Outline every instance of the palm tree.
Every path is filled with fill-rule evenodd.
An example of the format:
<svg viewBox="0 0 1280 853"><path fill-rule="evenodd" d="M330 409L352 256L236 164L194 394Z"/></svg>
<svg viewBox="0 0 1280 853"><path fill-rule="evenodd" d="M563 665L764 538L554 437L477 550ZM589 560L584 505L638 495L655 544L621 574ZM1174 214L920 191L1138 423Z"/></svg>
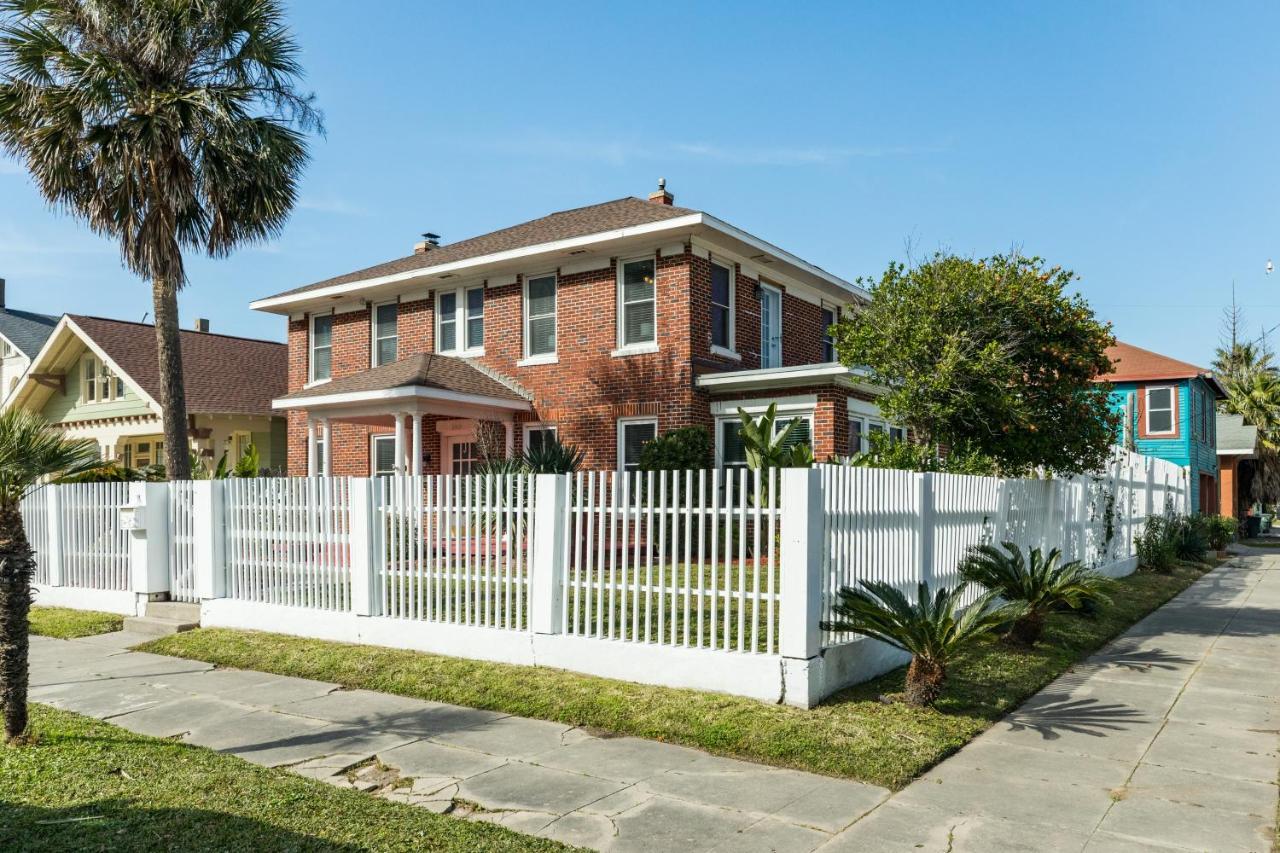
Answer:
<svg viewBox="0 0 1280 853"><path fill-rule="evenodd" d="M188 479L191 472L176 293L187 281L183 250L224 257L240 244L278 236L295 202L298 174L308 158L304 131L321 127L311 96L298 93L298 48L288 30L279 0L0 0L0 147L24 161L41 193L52 204L84 220L94 231L118 241L124 266L152 283L167 469L170 479Z"/></svg>
<svg viewBox="0 0 1280 853"><path fill-rule="evenodd" d="M1076 610L1093 603L1109 602L1106 591L1110 583L1109 579L1078 561L1062 563L1060 550L1056 548L1044 555L1039 548L1031 549L1027 559L1016 544L1006 541L1000 548L990 543L974 547L960 566L961 576L968 582L979 584L1007 601L1023 603L1026 608L1025 613L1012 623L1008 638L1028 647L1033 646L1041 637L1045 621L1049 614L1064 607Z"/></svg>
<svg viewBox="0 0 1280 853"><path fill-rule="evenodd" d="M78 475L98 468L102 463L97 444L91 440L68 440L38 414L14 407L0 413L0 702L3 706L5 741L12 742L21 737L27 725L28 647L29 610L31 602L30 584L34 569L33 554L27 538L20 509L22 501L48 479Z"/></svg>
<svg viewBox="0 0 1280 853"><path fill-rule="evenodd" d="M1253 497L1268 504L1280 499L1280 371L1271 362L1272 354L1263 347L1250 343L1240 343L1233 339L1231 343L1218 349L1213 368L1222 381L1228 395L1221 405L1225 412L1241 415L1246 422L1258 427L1259 445L1252 485Z"/></svg>
<svg viewBox="0 0 1280 853"><path fill-rule="evenodd" d="M941 588L932 594L928 583L919 583L914 604L895 586L886 582L862 580L859 589L845 587L838 591L834 612L838 618L821 623L823 630L855 633L884 642L911 655L905 682L905 701L912 706L928 707L938 699L946 680L948 665L957 653L971 643L1022 614L1026 607L1015 603L998 604L994 592L985 593L966 608L961 609L961 602L967 590L967 583L950 589Z"/></svg>

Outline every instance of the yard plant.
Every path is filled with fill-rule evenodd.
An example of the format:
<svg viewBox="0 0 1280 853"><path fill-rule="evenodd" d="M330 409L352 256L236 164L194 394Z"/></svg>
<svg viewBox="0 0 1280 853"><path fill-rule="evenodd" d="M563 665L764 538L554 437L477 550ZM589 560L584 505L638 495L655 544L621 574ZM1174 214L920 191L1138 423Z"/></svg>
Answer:
<svg viewBox="0 0 1280 853"><path fill-rule="evenodd" d="M823 623L823 630L854 633L884 642L911 655L905 678L904 701L915 707L930 707L941 694L946 681L948 665L958 652L1003 624L1022 615L1026 608L1016 603L998 604L995 592L985 593L967 607L960 605L969 587L966 583L932 592L927 582L918 583L914 603L894 585L886 582L862 580L859 588L845 587L839 590L834 611L837 618Z"/></svg>
<svg viewBox="0 0 1280 853"><path fill-rule="evenodd" d="M0 414L0 702L3 706L5 740L12 743L23 736L28 722L27 696L30 607L32 599L31 582L35 568L33 552L27 537L21 511L22 500L50 478L73 476L90 471L102 465L97 442L87 439L67 439L38 414L12 406Z"/></svg>
<svg viewBox="0 0 1280 853"><path fill-rule="evenodd" d="M1110 602L1106 592L1110 584L1109 579L1079 561L1062 562L1061 550L1054 548L1046 554L1034 547L1025 556L1022 549L1011 541L1000 545L986 544L974 547L960 566L961 577L997 594L1005 600L1024 604L1027 610L1011 623L1007 638L1027 647L1033 646L1041 639L1048 614L1064 609L1078 610L1094 604Z"/></svg>
<svg viewBox="0 0 1280 853"><path fill-rule="evenodd" d="M132 0L0 0L0 146L26 165L39 191L51 204L85 221L94 231L117 241L125 267L151 282L168 478L190 480L186 405L180 345L177 293L187 282L184 251L223 257L242 244L264 241L280 234L296 200L299 175L308 157L305 133L321 125L310 96L299 92L299 50L284 21L283 5L277 0Z"/></svg>

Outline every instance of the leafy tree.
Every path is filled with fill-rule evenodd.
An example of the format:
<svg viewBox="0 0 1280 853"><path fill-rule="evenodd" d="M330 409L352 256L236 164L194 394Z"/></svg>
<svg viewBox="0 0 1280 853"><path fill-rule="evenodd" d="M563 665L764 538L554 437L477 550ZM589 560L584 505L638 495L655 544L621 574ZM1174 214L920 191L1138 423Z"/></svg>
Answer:
<svg viewBox="0 0 1280 853"><path fill-rule="evenodd" d="M1239 312L1234 305L1227 314L1227 334L1218 349L1212 366L1215 374L1224 386L1227 396L1220 406L1226 412L1242 416L1246 422L1258 428L1259 445L1252 481L1253 499L1269 504L1280 500L1280 371L1272 362L1273 355L1266 347L1264 341L1242 342L1238 336Z"/></svg>
<svg viewBox="0 0 1280 853"><path fill-rule="evenodd" d="M870 448L866 451L836 462L854 467L861 467L988 476L996 476L1000 471L999 465L993 460L974 451L964 450L940 454L932 447L895 439L882 431L869 435Z"/></svg>
<svg viewBox="0 0 1280 853"><path fill-rule="evenodd" d="M927 447L943 447L954 453L974 453L994 460L1007 473L1021 473L1039 465L1064 474L1098 470L1106 463L1118 420L1110 411L1107 384L1094 382L1112 369L1104 349L1115 342L1108 325L1098 321L1082 298L1063 293L1075 276L1069 271L1017 253L975 259L940 253L917 265L891 264L877 282L861 281L872 292L869 304L846 314L833 330L841 362L866 369L870 380L888 389L878 403L886 416L909 427L910 440Z"/></svg>
<svg viewBox="0 0 1280 853"><path fill-rule="evenodd" d="M27 165L39 190L50 203L84 220L94 231L118 241L124 266L152 283L167 471L171 479L189 479L191 472L176 293L187 281L184 250L224 257L240 245L278 236L295 202L298 176L308 156L304 132L321 126L310 95L299 94L298 48L285 24L279 0L0 0L0 146Z"/></svg>
<svg viewBox="0 0 1280 853"><path fill-rule="evenodd" d="M29 613L32 597L30 585L34 570L34 556L27 537L21 512L21 502L47 479L70 478L96 470L102 465L98 444L88 439L69 440L39 415L14 406L0 413L0 701L3 705L5 740L12 743L22 736L27 726L28 651Z"/></svg>
<svg viewBox="0 0 1280 853"><path fill-rule="evenodd" d="M912 655L905 680L905 699L908 704L919 707L930 706L938 699L945 684L949 664L964 648L1020 615L1026 609L1020 604L998 604L995 592L987 592L966 608L962 608L961 601L967 589L967 584L931 591L927 582L918 584L914 603L895 586L885 581L859 581L861 589L843 587L837 592L836 619L822 624L823 630L855 633L881 641Z"/></svg>
<svg viewBox="0 0 1280 853"><path fill-rule="evenodd" d="M1015 543L1006 542L1000 547L990 544L975 546L961 564L960 573L965 580L979 585L1009 601L1025 604L1027 610L1012 623L1008 637L1023 645L1032 647L1041 637L1047 615L1059 609L1079 610L1091 605L1109 601L1106 591L1110 583L1109 579L1078 561L1062 563L1060 550L1056 548L1045 554L1038 548L1031 549L1027 557Z"/></svg>

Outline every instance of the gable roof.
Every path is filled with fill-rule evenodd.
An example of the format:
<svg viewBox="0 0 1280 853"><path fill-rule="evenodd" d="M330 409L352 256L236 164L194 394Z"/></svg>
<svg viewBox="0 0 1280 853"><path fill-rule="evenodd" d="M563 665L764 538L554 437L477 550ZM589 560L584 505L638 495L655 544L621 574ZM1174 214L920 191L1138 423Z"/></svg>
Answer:
<svg viewBox="0 0 1280 853"><path fill-rule="evenodd" d="M336 298L372 287L390 286L408 279L434 275L451 275L481 265L510 263L539 254L579 254L582 247L595 245L599 250L671 231L683 236L717 234L747 257L760 257L762 265L779 261L799 278L847 297L865 298L865 290L699 210L627 197L603 203L557 212L527 222L292 289L252 302L253 309L287 312L291 307L328 297Z"/></svg>
<svg viewBox="0 0 1280 853"><path fill-rule="evenodd" d="M1254 425L1246 424L1242 415L1219 412L1216 416L1216 442L1218 455L1252 455L1256 452L1258 440L1258 428Z"/></svg>
<svg viewBox="0 0 1280 853"><path fill-rule="evenodd" d="M1113 365L1111 373L1099 378L1104 381L1117 382L1195 378L1201 378L1210 383L1221 396L1226 395L1211 371L1193 364L1168 357L1127 343L1118 342L1105 350Z"/></svg>
<svg viewBox="0 0 1280 853"><path fill-rule="evenodd" d="M0 334L28 358L35 358L57 325L60 317L13 309L3 308L0 312Z"/></svg>
<svg viewBox="0 0 1280 853"><path fill-rule="evenodd" d="M180 332L187 408L191 414L236 414L273 415L271 401L287 389L287 345L280 343L185 330ZM160 400L160 379L154 325L79 315L68 315L67 320L95 343L125 377L153 401Z"/></svg>
<svg viewBox="0 0 1280 853"><path fill-rule="evenodd" d="M430 353L422 353L409 356L393 363L371 368L355 374L298 391L280 398L280 403L337 395L387 391L400 388L419 387L452 393L525 403L531 398L512 382L505 382L466 359Z"/></svg>

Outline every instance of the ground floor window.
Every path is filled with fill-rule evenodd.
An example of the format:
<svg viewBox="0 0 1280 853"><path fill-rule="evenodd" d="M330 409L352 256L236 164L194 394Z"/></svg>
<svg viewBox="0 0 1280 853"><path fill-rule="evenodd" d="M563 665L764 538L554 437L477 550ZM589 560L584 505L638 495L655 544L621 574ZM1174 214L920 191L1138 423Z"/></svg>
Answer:
<svg viewBox="0 0 1280 853"><path fill-rule="evenodd" d="M395 435L373 435L371 439L371 466L373 477L393 476L396 472Z"/></svg>
<svg viewBox="0 0 1280 853"><path fill-rule="evenodd" d="M747 463L745 448L741 435L741 420L739 416L721 418L717 422L717 457L720 467L731 468L745 467ZM813 417L811 412L792 415L780 414L775 419L773 431L775 437L782 434L793 421L799 421L799 425L787 440L785 446L789 448L801 444L813 445ZM749 413L758 417L758 411Z"/></svg>
<svg viewBox="0 0 1280 853"><path fill-rule="evenodd" d="M524 427L524 449L537 451L544 447L557 436L557 429L554 425L532 424Z"/></svg>
<svg viewBox="0 0 1280 853"><path fill-rule="evenodd" d="M618 421L618 434L617 441L619 470L634 471L639 469L641 450L646 443L657 438L657 419L625 419Z"/></svg>
<svg viewBox="0 0 1280 853"><path fill-rule="evenodd" d="M860 400L849 400L849 455L867 452L871 449L871 436L875 434L887 434L894 442L904 440L906 436L905 430L902 426L890 423L880 414L878 407L871 403Z"/></svg>
<svg viewBox="0 0 1280 853"><path fill-rule="evenodd" d="M148 436L121 439L117 444L116 451L117 458L124 467L131 468L143 468L151 465L164 463L164 443L161 438Z"/></svg>

